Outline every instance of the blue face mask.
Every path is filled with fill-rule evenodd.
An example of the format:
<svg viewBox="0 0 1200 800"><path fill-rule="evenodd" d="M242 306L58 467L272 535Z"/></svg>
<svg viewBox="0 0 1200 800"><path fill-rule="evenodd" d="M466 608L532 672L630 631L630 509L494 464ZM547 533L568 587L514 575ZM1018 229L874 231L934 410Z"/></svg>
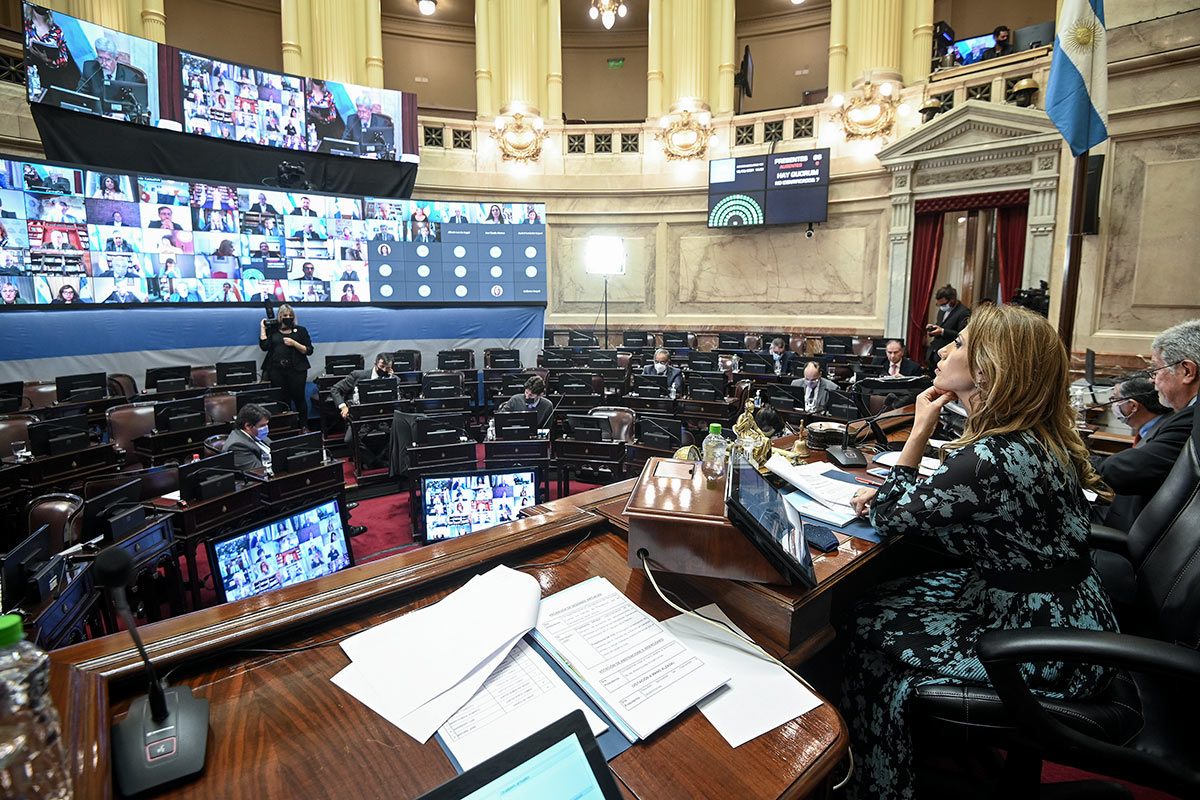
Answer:
<svg viewBox="0 0 1200 800"><path fill-rule="evenodd" d="M267 440L269 433L269 426L263 426L256 429L256 436L257 440L262 441Z"/></svg>

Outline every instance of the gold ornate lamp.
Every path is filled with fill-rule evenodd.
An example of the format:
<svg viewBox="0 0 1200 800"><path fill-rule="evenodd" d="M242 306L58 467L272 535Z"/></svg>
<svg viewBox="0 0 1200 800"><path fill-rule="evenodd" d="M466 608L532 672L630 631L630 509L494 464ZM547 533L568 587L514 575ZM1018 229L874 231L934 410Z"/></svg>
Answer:
<svg viewBox="0 0 1200 800"><path fill-rule="evenodd" d="M898 118L908 112L908 106L898 100L894 84L886 82L877 85L867 81L855 92L847 96L835 95L830 102L839 108L832 116L832 120L843 128L846 140L865 139L890 135Z"/></svg>
<svg viewBox="0 0 1200 800"><path fill-rule="evenodd" d="M660 129L655 132L655 138L662 143L668 160L696 160L705 158L708 144L715 132L711 124L711 112L701 104L687 103L680 103L672 106L670 112L660 120Z"/></svg>
<svg viewBox="0 0 1200 800"><path fill-rule="evenodd" d="M547 134L537 109L522 106L518 108L505 107L496 118L494 126L489 132L496 141L501 151L503 160L508 161L530 162L539 160Z"/></svg>
<svg viewBox="0 0 1200 800"><path fill-rule="evenodd" d="M624 18L628 12L623 0L591 0L589 15L592 20L600 19L606 30L610 30L613 26L617 17Z"/></svg>

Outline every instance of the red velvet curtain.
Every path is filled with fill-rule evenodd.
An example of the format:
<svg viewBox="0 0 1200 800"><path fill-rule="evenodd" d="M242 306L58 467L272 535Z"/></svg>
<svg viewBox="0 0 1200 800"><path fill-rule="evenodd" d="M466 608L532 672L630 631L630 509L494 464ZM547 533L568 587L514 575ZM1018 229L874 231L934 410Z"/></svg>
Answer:
<svg viewBox="0 0 1200 800"><path fill-rule="evenodd" d="M1010 303L1019 289L1022 277L1028 212L1028 206L1011 206L999 208L997 212L997 239L1002 303Z"/></svg>
<svg viewBox="0 0 1200 800"><path fill-rule="evenodd" d="M941 248L943 235L943 214L938 212L916 214L914 228L908 345L909 357L924 362L924 330Z"/></svg>

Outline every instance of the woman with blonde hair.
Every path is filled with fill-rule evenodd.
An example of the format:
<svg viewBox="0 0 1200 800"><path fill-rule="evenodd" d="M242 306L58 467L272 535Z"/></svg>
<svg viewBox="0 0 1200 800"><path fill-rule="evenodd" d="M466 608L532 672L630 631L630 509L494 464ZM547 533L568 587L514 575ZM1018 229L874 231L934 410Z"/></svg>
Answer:
<svg viewBox="0 0 1200 800"><path fill-rule="evenodd" d="M1047 319L1015 305L979 308L957 338L942 348L933 386L918 397L913 430L895 467L879 490L859 490L853 503L860 514L867 513L880 537L904 534L963 558L967 567L904 578L878 587L856 607L846 624L848 641L841 708L850 726L855 765L849 796L860 798L911 798L915 791L907 702L915 686L930 684L987 684L987 676L975 653L975 639L986 629L1043 626L1116 631L1115 617L1088 556L1089 521L1085 487L1108 493L1090 465L1069 402L1069 361L1064 347ZM1051 697L1085 697L1102 687L1109 675L1099 667L1056 663L1025 667L1026 680L1038 693ZM965 433L945 448L943 464L925 480L917 470L942 408L954 399L967 410Z"/></svg>
<svg viewBox="0 0 1200 800"><path fill-rule="evenodd" d="M309 356L315 351L307 328L296 323L296 313L292 305L284 304L278 308L278 326L268 330L265 318L260 323L260 335L259 346L266 354L262 367L262 373L274 387L281 388L291 404L299 414L302 428L307 424L308 412L304 389L310 367Z"/></svg>

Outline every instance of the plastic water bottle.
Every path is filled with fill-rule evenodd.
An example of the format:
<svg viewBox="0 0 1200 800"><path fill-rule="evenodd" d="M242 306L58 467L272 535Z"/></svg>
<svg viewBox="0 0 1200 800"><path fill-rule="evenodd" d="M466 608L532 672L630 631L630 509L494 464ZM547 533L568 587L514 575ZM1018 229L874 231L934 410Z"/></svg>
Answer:
<svg viewBox="0 0 1200 800"><path fill-rule="evenodd" d="M704 439L702 445L702 471L708 479L713 480L722 476L726 470L727 450L727 442L721 434L721 424L712 422L709 427L709 433Z"/></svg>
<svg viewBox="0 0 1200 800"><path fill-rule="evenodd" d="M272 457L270 449L266 447L262 448L261 462L267 475L273 476L273 472Z"/></svg>
<svg viewBox="0 0 1200 800"><path fill-rule="evenodd" d="M21 616L10 614L0 617L0 786L5 796L30 800L70 800L73 793L62 743L59 717L49 694L49 662L47 654L23 638Z"/></svg>

